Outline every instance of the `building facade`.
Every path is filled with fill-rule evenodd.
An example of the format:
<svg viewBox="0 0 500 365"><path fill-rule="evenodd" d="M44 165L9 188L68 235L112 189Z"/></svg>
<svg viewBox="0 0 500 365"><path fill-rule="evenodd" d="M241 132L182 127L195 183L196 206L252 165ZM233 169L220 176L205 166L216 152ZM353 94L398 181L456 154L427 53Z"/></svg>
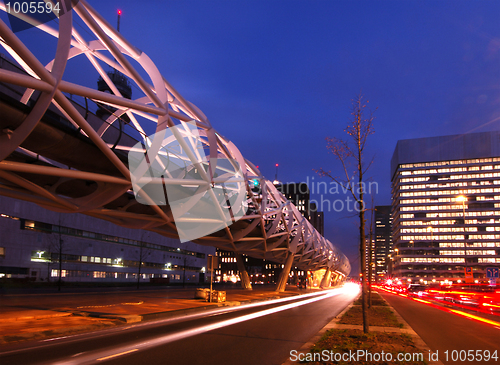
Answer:
<svg viewBox="0 0 500 365"><path fill-rule="evenodd" d="M278 190L291 202L293 203L304 217L310 217L310 193L308 185L305 183L293 183L281 184L281 183L275 185Z"/></svg>
<svg viewBox="0 0 500 365"><path fill-rule="evenodd" d="M316 210L318 209L316 204L312 202L310 204L310 213L309 220L310 222L317 231L323 236L324 236L324 212Z"/></svg>
<svg viewBox="0 0 500 365"><path fill-rule="evenodd" d="M300 212L313 226L321 235L324 235L324 213L318 210L316 203L310 201L310 191L308 185L305 183L293 183L281 184L276 184L276 188L291 202L295 205Z"/></svg>
<svg viewBox="0 0 500 365"><path fill-rule="evenodd" d="M377 283L388 277L392 274L391 260L390 260L393 254L392 241L392 216L391 212L392 208L389 204L389 206L375 206L375 225L374 230L375 234L374 251L375 271L374 276Z"/></svg>
<svg viewBox="0 0 500 365"><path fill-rule="evenodd" d="M486 282L486 267L500 267L500 131L469 134L404 140L398 141L391 163L393 210L393 240L394 248L393 275L406 281L435 282Z"/></svg>
<svg viewBox="0 0 500 365"><path fill-rule="evenodd" d="M61 277L65 281L108 282L134 282L138 280L140 263L140 281L147 282L156 280L163 283L197 283L205 281L206 255L215 253L215 248L187 242L181 244L178 239L168 238L151 232L121 227L108 222L80 214L63 214L46 210L32 203L0 196L0 279L16 278L37 281L56 281L59 276L59 258L61 258Z"/></svg>
<svg viewBox="0 0 500 365"><path fill-rule="evenodd" d="M263 259L254 258L244 255L242 255L245 267L252 284L273 284L277 283L280 275L285 265ZM226 251L217 248L215 255L218 256L218 266L214 272L214 282L231 282L235 283L241 280L240 272L237 265L235 253L232 251ZM294 267L289 274L289 283L296 284L305 274L305 272Z"/></svg>

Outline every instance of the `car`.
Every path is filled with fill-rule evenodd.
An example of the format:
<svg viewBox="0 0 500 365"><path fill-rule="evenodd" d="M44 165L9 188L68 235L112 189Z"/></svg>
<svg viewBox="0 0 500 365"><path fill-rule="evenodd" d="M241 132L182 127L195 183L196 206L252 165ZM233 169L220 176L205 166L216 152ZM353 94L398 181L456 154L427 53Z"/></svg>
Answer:
<svg viewBox="0 0 500 365"><path fill-rule="evenodd" d="M407 291L408 295L413 296L419 296L419 297L423 296L427 288L425 285L421 284L410 284L407 289Z"/></svg>

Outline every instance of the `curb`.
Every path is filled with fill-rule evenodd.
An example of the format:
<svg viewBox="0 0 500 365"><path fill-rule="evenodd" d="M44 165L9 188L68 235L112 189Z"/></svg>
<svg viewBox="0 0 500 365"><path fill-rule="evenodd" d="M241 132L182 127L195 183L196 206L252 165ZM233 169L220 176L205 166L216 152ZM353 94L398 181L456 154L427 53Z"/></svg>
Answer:
<svg viewBox="0 0 500 365"><path fill-rule="evenodd" d="M68 312L55 312L57 313L47 314L37 315L16 317L10 318L2 318L0 319L2 323L30 320L46 319L53 318L69 316L70 316L74 313Z"/></svg>
<svg viewBox="0 0 500 365"><path fill-rule="evenodd" d="M143 320L143 316L139 315L135 315L107 314L102 314L104 315L99 315L93 316L95 315L91 315L88 317L94 318L98 318L116 320L127 323L135 323L140 322Z"/></svg>
<svg viewBox="0 0 500 365"><path fill-rule="evenodd" d="M208 304L204 306L196 307L192 308L180 309L168 311L149 313L142 315L142 321L164 318L175 317L184 315L189 314L193 314L211 309L223 307L227 307L238 306L243 304L253 302L251 301L229 301L225 302Z"/></svg>
<svg viewBox="0 0 500 365"><path fill-rule="evenodd" d="M40 331L36 331L27 333L19 333L17 334L0 336L0 344L7 344L16 342L20 341L35 340L41 340L55 335L57 336L61 336L85 332L89 332L106 328L117 325L114 323L105 323L101 322L93 324L76 326L66 328L52 329Z"/></svg>

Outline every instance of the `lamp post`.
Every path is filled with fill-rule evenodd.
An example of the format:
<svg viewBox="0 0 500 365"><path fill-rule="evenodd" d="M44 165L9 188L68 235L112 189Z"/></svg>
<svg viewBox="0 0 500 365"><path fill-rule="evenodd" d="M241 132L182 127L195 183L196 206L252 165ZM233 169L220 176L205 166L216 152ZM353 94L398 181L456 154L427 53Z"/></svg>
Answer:
<svg viewBox="0 0 500 365"><path fill-rule="evenodd" d="M467 197L463 195L461 195L456 198L457 203L458 202L462 202L463 212L463 221L464 241L464 252L465 270L464 274L466 283L469 281L467 276L472 274L472 280L473 278L472 270L469 271L467 265L467 243L466 232L465 211L465 202L467 202Z"/></svg>
<svg viewBox="0 0 500 365"><path fill-rule="evenodd" d="M394 272L394 268L396 265L401 266L401 258L399 256L399 248L395 248L394 250L394 254L391 260L392 260L392 269Z"/></svg>
<svg viewBox="0 0 500 365"><path fill-rule="evenodd" d="M430 233L430 241L431 241L428 246L430 250L430 252L434 252L433 235L433 228L434 227L430 226L428 227L427 228L427 232ZM425 278L429 278L429 275L431 274L426 274ZM432 269L434 265L430 265L431 270Z"/></svg>

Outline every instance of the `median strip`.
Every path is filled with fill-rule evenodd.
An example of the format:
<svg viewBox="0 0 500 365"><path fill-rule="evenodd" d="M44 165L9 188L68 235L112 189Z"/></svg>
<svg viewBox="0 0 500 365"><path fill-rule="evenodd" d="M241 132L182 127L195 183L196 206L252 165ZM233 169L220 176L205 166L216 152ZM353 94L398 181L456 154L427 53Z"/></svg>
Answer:
<svg viewBox="0 0 500 365"><path fill-rule="evenodd" d="M430 361L428 347L397 313L391 308L379 294L372 292L372 306L368 310L370 330L367 334L363 333L361 303L359 299L349 306L326 326L312 339L299 350L292 350L289 359L282 365L301 364L319 365L340 363L348 365L366 365L381 362L412 365L433 364L442 364L438 362Z"/></svg>

